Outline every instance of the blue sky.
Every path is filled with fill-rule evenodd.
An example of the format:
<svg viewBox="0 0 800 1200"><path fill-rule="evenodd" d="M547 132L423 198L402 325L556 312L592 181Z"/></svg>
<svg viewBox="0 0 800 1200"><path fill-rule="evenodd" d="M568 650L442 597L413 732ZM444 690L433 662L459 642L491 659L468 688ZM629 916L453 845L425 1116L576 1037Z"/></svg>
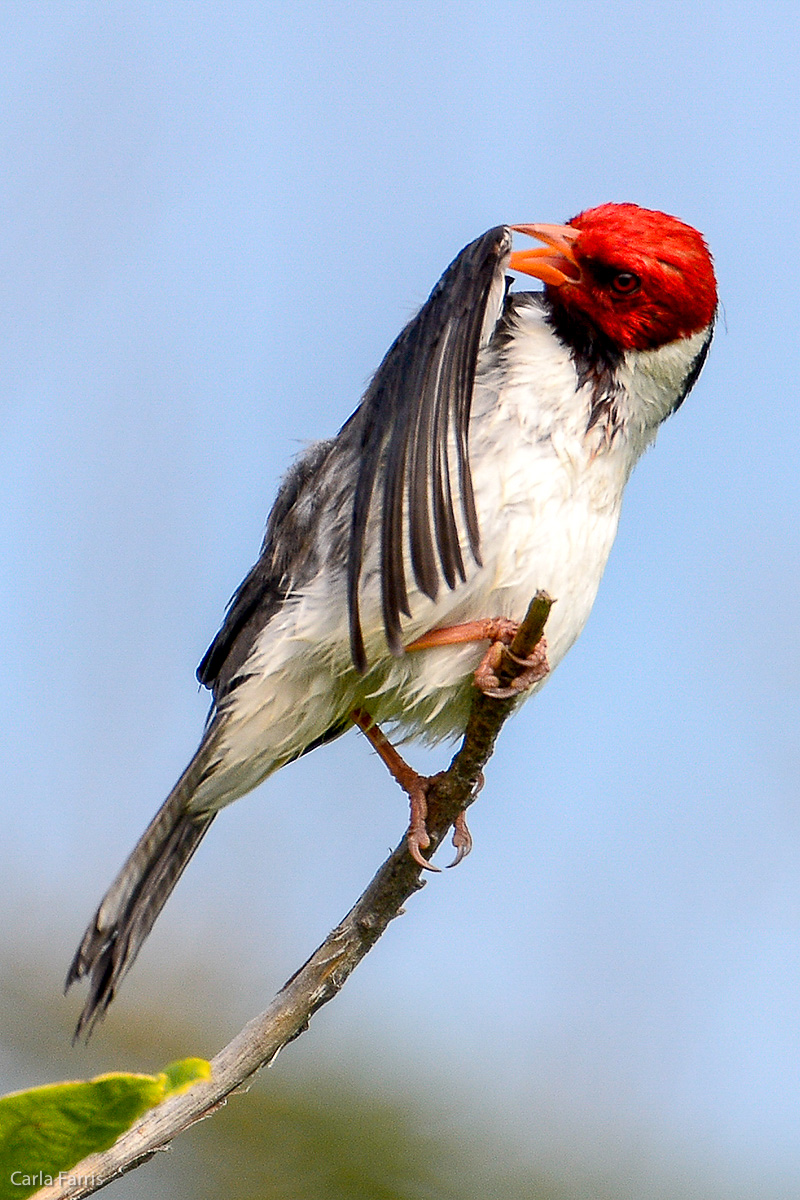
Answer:
<svg viewBox="0 0 800 1200"><path fill-rule="evenodd" d="M426 1027L426 1075L445 1092L476 1096L541 1148L579 1128L635 1171L639 1196L659 1161L683 1161L730 1194L790 1195L800 1176L800 847L798 681L798 126L796 9L788 4L368 4L5 3L0 10L2 358L0 508L5 706L1 924L41 956L57 988L76 941L104 888L195 746L207 705L192 675L234 588L254 558L280 473L303 445L340 427L388 345L460 247L499 222L560 221L597 202L628 200L672 212L705 232L717 262L724 315L702 382L634 475L601 595L583 638L542 694L506 729L471 821L477 849L460 870L432 880L312 1030L299 1054L352 1055L367 1030L374 1070L415 1073L403 1054L420 1012ZM361 742L352 735L286 770L219 819L171 901L124 992L144 996L155 969L224 949L246 981L231 1003L231 1024L255 1011L341 916L405 826L405 801ZM76 1008L64 1002L65 1037Z"/></svg>

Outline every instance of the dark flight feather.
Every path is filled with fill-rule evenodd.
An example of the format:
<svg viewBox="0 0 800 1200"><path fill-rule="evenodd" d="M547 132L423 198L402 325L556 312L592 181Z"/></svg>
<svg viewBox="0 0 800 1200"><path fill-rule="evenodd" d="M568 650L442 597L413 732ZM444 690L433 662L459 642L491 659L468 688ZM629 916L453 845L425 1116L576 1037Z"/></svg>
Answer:
<svg viewBox="0 0 800 1200"><path fill-rule="evenodd" d="M479 533L468 455L468 430L476 368L489 299L502 278L512 239L507 226L492 229L466 247L445 272L423 307L393 343L365 394L362 404L343 430L357 437L356 450L359 467L354 498L348 558L348 598L352 659L358 670L366 671L367 663L360 618L359 592L369 514L377 503L381 509L381 582L383 625L392 653L402 654L401 615L409 615L405 559L407 551L416 584L423 593L435 600L442 578L450 589L466 575L455 510L460 507L470 552L480 564ZM456 464L451 463L451 439L456 445Z"/></svg>
<svg viewBox="0 0 800 1200"><path fill-rule="evenodd" d="M410 616L406 556L420 591L435 599L442 580L452 589L467 577L456 512L459 507L471 556L480 564L479 532L469 464L468 431L476 366L489 301L497 284L501 296L505 262L511 246L510 230L500 225L467 246L444 273L426 303L393 343L355 412L334 439L314 445L300 457L288 473L272 508L259 558L234 596L221 628L198 668L199 682L213 689L216 703L242 678L255 639L292 591L319 568L320 548L315 538L319 512L329 494L318 487L333 449L349 451L356 466L354 494L343 554L346 558L351 651L355 667L363 673L367 664L360 619L359 596L368 522L375 505L380 507L380 570L382 617L388 645L394 654L402 653L401 616Z"/></svg>

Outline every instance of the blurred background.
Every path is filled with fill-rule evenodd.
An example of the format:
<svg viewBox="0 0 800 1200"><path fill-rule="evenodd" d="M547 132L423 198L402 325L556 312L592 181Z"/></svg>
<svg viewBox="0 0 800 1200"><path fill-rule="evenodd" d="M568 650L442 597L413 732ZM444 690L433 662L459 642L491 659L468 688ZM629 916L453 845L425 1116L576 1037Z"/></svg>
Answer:
<svg viewBox="0 0 800 1200"><path fill-rule="evenodd" d="M582 639L541 695L506 727L470 821L477 848L460 870L429 880L336 999L245 1097L108 1192L109 1196L466 1197L796 1197L800 1192L800 940L798 398L798 61L795 6L787 3L478 3L8 2L0 6L2 355L0 505L3 716L0 921L2 1090L117 1068L158 1070L169 1056L212 1053L256 1012L342 916L406 826L406 801L355 733L293 765L222 815L189 868L91 1048L68 1047L81 996L59 997L66 966L101 894L195 747L208 704L193 674L234 589L256 556L272 495L293 454L345 421L389 344L463 244L498 222L558 221L608 199L665 209L703 230L715 255L725 311L699 387L635 473L600 597ZM419 769L439 769L446 750L408 755Z"/></svg>

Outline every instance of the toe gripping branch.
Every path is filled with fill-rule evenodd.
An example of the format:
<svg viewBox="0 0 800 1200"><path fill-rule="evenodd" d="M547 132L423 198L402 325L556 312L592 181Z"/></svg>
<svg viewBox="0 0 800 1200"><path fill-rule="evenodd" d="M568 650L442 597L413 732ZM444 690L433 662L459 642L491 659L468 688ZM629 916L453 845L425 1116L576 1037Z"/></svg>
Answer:
<svg viewBox="0 0 800 1200"><path fill-rule="evenodd" d="M455 866L472 850L472 838L466 823L465 808L476 796L483 782L482 769L491 754L500 726L513 707L513 701L549 673L544 628L554 601L545 591L536 593L521 624L502 618L491 618L432 631L407 646L408 652L465 642L489 639L492 643L474 674L477 693L474 699L463 743L448 772L429 777L421 776L409 766L365 710L359 709L352 711L352 720L363 732L409 799L410 819L407 835L408 853L421 868L438 871L421 852L437 844L451 824L456 856L450 867ZM446 815L451 782L463 783L466 769L471 785L467 799L451 817ZM438 810L435 822L428 817L431 800ZM441 833L433 829L434 823L443 825Z"/></svg>

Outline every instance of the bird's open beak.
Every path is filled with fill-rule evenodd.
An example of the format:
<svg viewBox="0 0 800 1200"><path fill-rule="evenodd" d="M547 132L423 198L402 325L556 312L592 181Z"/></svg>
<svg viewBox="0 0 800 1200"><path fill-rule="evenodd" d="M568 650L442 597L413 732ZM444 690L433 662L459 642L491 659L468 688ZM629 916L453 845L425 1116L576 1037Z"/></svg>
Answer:
<svg viewBox="0 0 800 1200"><path fill-rule="evenodd" d="M512 252L509 262L510 269L531 275L547 284L558 286L579 281L581 277L581 270L574 253L573 244L580 235L580 231L569 225L532 224L510 226L513 230L536 238L546 243L544 247Z"/></svg>

